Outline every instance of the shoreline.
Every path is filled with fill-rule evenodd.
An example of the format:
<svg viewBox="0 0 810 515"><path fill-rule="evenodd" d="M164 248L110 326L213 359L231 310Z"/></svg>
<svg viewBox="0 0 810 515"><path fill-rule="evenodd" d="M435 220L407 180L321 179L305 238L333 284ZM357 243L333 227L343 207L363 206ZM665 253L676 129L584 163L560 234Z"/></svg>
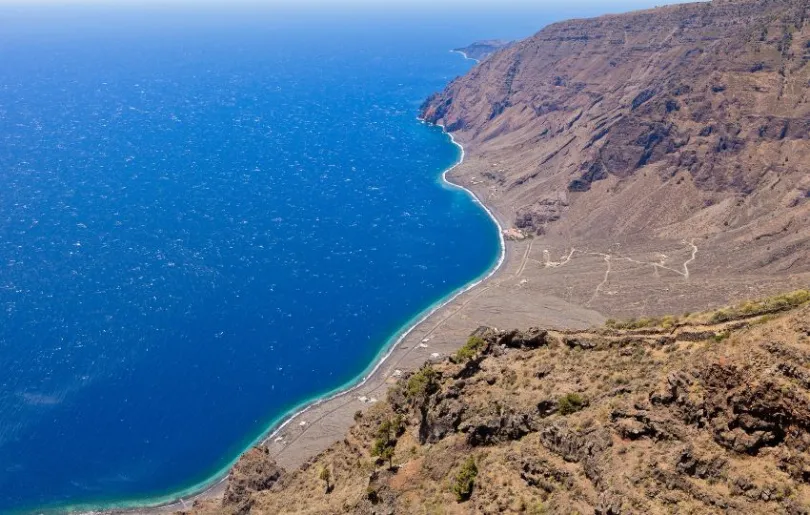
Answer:
<svg viewBox="0 0 810 515"><path fill-rule="evenodd" d="M63 508L67 513L79 513L84 515L109 514L156 513L185 508L195 501L212 497L218 494L230 475L230 471L246 451L254 447L263 446L274 439L294 421L303 415L329 402L345 397L362 388L379 375L381 369L399 346L413 331L420 327L434 315L463 295L478 287L490 279L503 267L507 254L506 243L501 223L492 210L471 190L446 178L450 172L463 164L466 156L465 149L442 124L434 124L417 117L422 124L441 128L442 132L460 151L459 159L440 174L441 185L464 191L473 201L485 211L494 224L498 235L498 254L494 264L481 275L438 300L413 317L388 339L366 369L353 380L330 391L301 403L274 421L231 462L206 480L172 494L155 498L111 504L104 508L76 505ZM466 59L477 61L460 52L452 51L463 54Z"/></svg>
<svg viewBox="0 0 810 515"><path fill-rule="evenodd" d="M449 52L453 53L457 53L463 56L464 59L474 61L478 65L481 61L475 58L470 57L464 52L460 50L452 50Z"/></svg>
<svg viewBox="0 0 810 515"><path fill-rule="evenodd" d="M398 345L417 328L433 315L463 294L468 292L493 276L501 267L505 260L506 253L505 240L500 222L483 202L470 190L462 186L447 180L447 174L464 162L465 154L464 147L440 124L436 125L417 118L423 124L441 127L443 134L449 137L450 141L460 149L460 156L458 161L444 171L441 175L442 181L451 187L463 190L472 198L474 202L484 209L497 228L499 241L499 253L495 265L480 277L452 292L415 316L391 337L381 349L382 357L376 356L369 366L372 370L363 372L361 381L353 380L347 388L345 384L337 391L333 390L321 396L317 400L307 401L303 407L289 416L269 434L265 437L260 439L259 445L264 445L279 434L292 420L318 406L335 399L349 394L367 384L386 362ZM414 323L413 318L418 318Z"/></svg>

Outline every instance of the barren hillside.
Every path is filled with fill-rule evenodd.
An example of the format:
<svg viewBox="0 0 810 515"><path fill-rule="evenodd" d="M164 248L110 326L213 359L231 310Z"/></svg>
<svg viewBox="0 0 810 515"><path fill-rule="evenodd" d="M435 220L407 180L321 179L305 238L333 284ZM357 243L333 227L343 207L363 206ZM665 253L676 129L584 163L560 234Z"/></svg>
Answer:
<svg viewBox="0 0 810 515"><path fill-rule="evenodd" d="M701 277L681 294L705 299L707 289L694 284L720 277L737 281L749 274L751 279L715 301L733 300L765 277L770 282L810 271L810 105L808 99L810 40L809 2L747 0L679 5L620 15L557 23L486 60L424 104L426 120L444 125L467 147L469 160L452 178L474 189L521 232L535 237L536 260L544 248L556 263L574 247L600 255L621 255L653 266L660 254L687 253L694 244L701 250L691 270ZM595 308L629 315L647 286L631 279L615 298L596 300ZM590 297L575 292L573 299L585 304ZM561 284L552 286L561 297L565 292ZM658 311L671 311L666 303Z"/></svg>

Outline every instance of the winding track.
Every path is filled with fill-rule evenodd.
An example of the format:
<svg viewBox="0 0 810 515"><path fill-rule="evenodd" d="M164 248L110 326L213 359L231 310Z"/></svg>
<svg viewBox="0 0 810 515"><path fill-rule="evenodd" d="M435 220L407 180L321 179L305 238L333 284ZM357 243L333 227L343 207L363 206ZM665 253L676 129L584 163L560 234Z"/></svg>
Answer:
<svg viewBox="0 0 810 515"><path fill-rule="evenodd" d="M586 252L572 247L569 254L560 261L556 262L551 260L550 253L546 248L543 252L544 262L542 263L528 257L528 249L518 273L522 273L528 260L541 264L544 268L557 268L565 265L569 263L575 253L598 256L602 257L607 264L607 268L603 281L596 288L592 296L585 305L587 308L594 301L607 283L612 269L611 260L624 260L635 264L653 266L657 277L658 270L666 270L682 276L685 280L689 280L690 276L689 265L696 260L698 249L693 240L689 241L683 240L683 243L691 246L691 257L682 264L683 271L665 265L668 258L666 254L661 253L659 262L642 261L627 257L595 252Z"/></svg>
<svg viewBox="0 0 810 515"><path fill-rule="evenodd" d="M608 283L609 277L611 270L611 254L598 254L603 257L607 265L607 268L603 280L596 288L593 295L585 305L588 308L593 301L599 294L604 286Z"/></svg>
<svg viewBox="0 0 810 515"><path fill-rule="evenodd" d="M688 243L692 248L692 254L690 259L684 262L683 266L684 272L683 274L686 279L689 279L690 273L688 267L688 265L695 261L698 250L698 247L694 243L694 239ZM686 241L683 242L686 243Z"/></svg>
<svg viewBox="0 0 810 515"><path fill-rule="evenodd" d="M535 240L531 240L529 243L522 259L521 265L519 266L517 271L515 272L515 276L517 277L521 276L526 267L533 244Z"/></svg>

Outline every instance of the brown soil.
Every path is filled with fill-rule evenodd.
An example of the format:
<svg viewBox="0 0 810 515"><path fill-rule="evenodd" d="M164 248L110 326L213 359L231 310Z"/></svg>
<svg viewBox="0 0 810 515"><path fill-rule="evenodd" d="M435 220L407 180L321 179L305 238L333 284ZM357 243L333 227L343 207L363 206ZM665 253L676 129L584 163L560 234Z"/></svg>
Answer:
<svg viewBox="0 0 810 515"><path fill-rule="evenodd" d="M485 344L469 360L446 359L402 380L389 391L386 401L366 411L343 439L297 469L278 477L274 462L266 451L255 450L248 453L224 499L199 502L183 513L572 513L808 513L810 506L810 306L806 304L786 311L784 305L763 316L759 307L746 316L739 310L723 312L723 322L716 313L649 321L650 326L627 330L607 328L575 331L500 331L483 327L474 332ZM393 468L370 453L383 422L402 419L404 425L394 438ZM474 456L478 471L470 497L460 502L451 490L467 457ZM331 471L332 488L327 492L318 474L325 467ZM258 477L244 478L245 471L255 471Z"/></svg>

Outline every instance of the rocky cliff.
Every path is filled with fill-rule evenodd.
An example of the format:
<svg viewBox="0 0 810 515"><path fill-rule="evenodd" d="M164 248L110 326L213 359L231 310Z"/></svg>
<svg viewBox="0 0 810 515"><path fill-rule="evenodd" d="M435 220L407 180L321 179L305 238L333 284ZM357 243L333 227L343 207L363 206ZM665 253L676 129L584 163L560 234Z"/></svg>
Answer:
<svg viewBox="0 0 810 515"><path fill-rule="evenodd" d="M550 25L532 37L492 56L425 103L422 114L429 121L442 124L468 147L471 163L459 173L458 181L476 185L490 203L527 234L544 235L572 246L584 242L703 240L707 249L716 249L726 269L764 273L807 272L810 268L810 105L807 98L810 79L810 2L791 0L744 0L680 5Z"/></svg>
<svg viewBox="0 0 810 515"><path fill-rule="evenodd" d="M571 513L623 514L710 513L795 514L810 513L810 292L802 291L711 313L626 322L586 331L500 331L482 326L454 357L432 363L394 383L385 401L355 416L356 424L343 439L296 471L280 472L265 449L250 450L234 470L224 499L197 503L185 513L247 514L312 513L408 514L413 513Z"/></svg>

